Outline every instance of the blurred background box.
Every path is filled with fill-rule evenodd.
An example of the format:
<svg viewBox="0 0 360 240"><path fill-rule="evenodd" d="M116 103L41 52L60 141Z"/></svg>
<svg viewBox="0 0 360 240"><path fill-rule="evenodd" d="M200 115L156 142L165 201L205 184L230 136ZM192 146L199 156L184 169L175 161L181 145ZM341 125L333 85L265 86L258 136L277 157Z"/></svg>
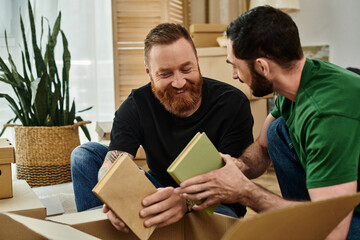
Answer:
<svg viewBox="0 0 360 240"><path fill-rule="evenodd" d="M226 30L227 26L226 24L191 24L189 28L190 32L190 34L193 40L195 45L197 48L202 47L218 47L219 45L217 41L217 37L222 36L224 31Z"/></svg>
<svg viewBox="0 0 360 240"><path fill-rule="evenodd" d="M5 198L10 198L13 196L12 179L11 163L14 163L15 161L14 147L13 146L8 139L2 138L0 138L0 199Z"/></svg>

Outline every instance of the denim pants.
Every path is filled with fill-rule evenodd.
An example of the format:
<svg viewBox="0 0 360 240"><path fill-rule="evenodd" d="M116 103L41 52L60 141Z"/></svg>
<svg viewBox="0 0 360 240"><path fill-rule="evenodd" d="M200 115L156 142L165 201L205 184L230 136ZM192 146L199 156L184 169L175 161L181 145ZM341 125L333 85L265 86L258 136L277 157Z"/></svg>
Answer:
<svg viewBox="0 0 360 240"><path fill-rule="evenodd" d="M268 152L274 167L282 195L285 199L292 200L311 200L306 186L306 174L297 156L290 138L288 130L282 117L280 117L270 124L267 133L267 142ZM347 239L360 239L360 213L354 212Z"/></svg>
<svg viewBox="0 0 360 240"><path fill-rule="evenodd" d="M102 205L102 202L98 199L96 195L92 193L92 190L98 181L98 172L103 163L103 162L108 151L108 147L104 145L98 143L92 142L87 143L83 144L74 149L71 155L71 171L76 205L78 212L83 211L97 207ZM216 210L216 212L229 216L235 217L239 217L231 207L227 206L221 204ZM145 173L148 178L153 184L153 185L158 188L163 186L149 173L145 171Z"/></svg>

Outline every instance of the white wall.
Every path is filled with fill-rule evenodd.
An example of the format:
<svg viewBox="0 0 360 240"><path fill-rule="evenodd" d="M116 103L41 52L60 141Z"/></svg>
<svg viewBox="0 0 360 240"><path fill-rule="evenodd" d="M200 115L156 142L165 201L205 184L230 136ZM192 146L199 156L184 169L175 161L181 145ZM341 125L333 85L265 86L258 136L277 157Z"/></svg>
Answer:
<svg viewBox="0 0 360 240"><path fill-rule="evenodd" d="M360 21L360 0L300 0L300 11L291 15L299 28L301 42L303 46L325 44L329 44L330 48L330 56L329 61L345 68L350 66L360 68L360 29L359 25Z"/></svg>

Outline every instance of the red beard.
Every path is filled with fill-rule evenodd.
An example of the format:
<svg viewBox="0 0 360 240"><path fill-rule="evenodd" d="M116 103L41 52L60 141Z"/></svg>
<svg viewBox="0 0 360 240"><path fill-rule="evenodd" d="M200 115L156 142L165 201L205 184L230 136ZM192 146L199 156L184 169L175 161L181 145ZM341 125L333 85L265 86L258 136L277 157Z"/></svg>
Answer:
<svg viewBox="0 0 360 240"><path fill-rule="evenodd" d="M201 99L202 92L202 88L203 80L200 74L199 80L194 83L187 81L184 87L181 89L174 88L170 85L166 88L164 92L160 91L154 87L152 76L151 79L151 84L152 90L155 95L163 105L165 109L175 115L182 117L188 112L194 109L197 105ZM184 96L178 97L174 96L179 92L177 91L185 91L191 93Z"/></svg>

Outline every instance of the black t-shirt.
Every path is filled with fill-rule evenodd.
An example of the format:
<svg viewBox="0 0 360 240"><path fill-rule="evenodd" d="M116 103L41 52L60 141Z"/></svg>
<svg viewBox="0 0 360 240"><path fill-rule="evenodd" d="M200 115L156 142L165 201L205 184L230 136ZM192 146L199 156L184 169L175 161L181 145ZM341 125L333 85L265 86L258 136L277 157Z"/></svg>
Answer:
<svg viewBox="0 0 360 240"><path fill-rule="evenodd" d="M245 148L253 142L252 130L253 120L248 99L240 90L228 84L207 78L203 78L202 99L201 105L197 111L189 117L183 118L178 117L167 111L152 92L150 83L140 88L133 91L116 112L111 133L111 139L109 150L115 150L124 151L134 155L141 144L145 151L148 165L151 174L164 186L178 186L166 171L168 167L197 132L205 132L218 150L220 152L236 157L240 155Z"/></svg>

